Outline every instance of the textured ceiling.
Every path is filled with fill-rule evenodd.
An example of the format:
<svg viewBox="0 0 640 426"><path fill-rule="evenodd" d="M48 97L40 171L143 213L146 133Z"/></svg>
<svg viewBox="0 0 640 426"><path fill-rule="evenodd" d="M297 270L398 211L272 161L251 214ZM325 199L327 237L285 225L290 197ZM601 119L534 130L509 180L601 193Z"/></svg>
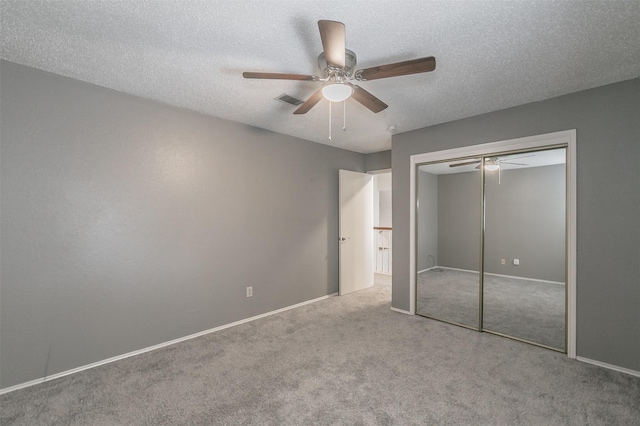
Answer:
<svg viewBox="0 0 640 426"><path fill-rule="evenodd" d="M2 59L34 67L128 93L301 138L366 153L389 149L392 141L387 127L394 124L396 133L531 102L640 76L640 1L538 0L420 1L353 0L345 1L215 0L39 1L31 0L1 0ZM435 72L358 83L390 106L376 115L351 99L346 105L347 131L342 132L342 104L333 105L333 141L328 141L329 115L328 101L323 101L305 115L292 115L294 107L273 99L284 93L306 100L321 83L293 81L249 80L242 78L242 71L255 71L318 74L317 57L322 48L317 26L320 18L345 22L347 46L359 56L357 69L433 55L438 63Z"/></svg>

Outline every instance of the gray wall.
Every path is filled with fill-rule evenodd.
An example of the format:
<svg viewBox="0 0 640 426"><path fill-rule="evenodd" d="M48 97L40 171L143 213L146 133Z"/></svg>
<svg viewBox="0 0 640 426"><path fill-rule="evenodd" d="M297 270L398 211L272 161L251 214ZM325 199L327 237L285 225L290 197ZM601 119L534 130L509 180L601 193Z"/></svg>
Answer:
<svg viewBox="0 0 640 426"><path fill-rule="evenodd" d="M482 202L481 177L479 173L470 172L444 175L437 175L438 185L438 265L475 271L479 271L480 261L481 211Z"/></svg>
<svg viewBox="0 0 640 426"><path fill-rule="evenodd" d="M498 173L487 173L485 188L485 272L561 282L565 281L565 165L548 166L501 171L502 179L498 184ZM428 181L437 180L437 188L427 190L437 196L437 202L431 204L437 207L436 222L432 215L418 211L418 271L432 265L425 260L427 247L437 250L437 255L432 254L441 266L478 271L481 223L480 219L482 198L481 199L480 172L434 175L419 171L418 189L421 211L423 206L422 200L427 200L431 197L425 193ZM520 266L513 266L513 258L520 259ZM431 242L434 232L438 237L435 245ZM507 261L504 266L499 262L503 257ZM426 221L431 216L431 222Z"/></svg>
<svg viewBox="0 0 640 426"><path fill-rule="evenodd" d="M365 154L365 167L366 171L373 171L391 169L392 166L391 161L391 150L386 151L382 151L373 153Z"/></svg>
<svg viewBox="0 0 640 426"><path fill-rule="evenodd" d="M640 233L640 103L640 78L547 100L395 135L392 143L394 241L392 305L400 309L409 310L409 183L411 155L577 128L577 355L590 359L640 371Z"/></svg>
<svg viewBox="0 0 640 426"><path fill-rule="evenodd" d="M160 343L338 291L338 168L365 171L364 155L178 109L7 62L1 62L1 186L0 387L7 387ZM245 298L245 286L254 286L254 297Z"/></svg>
<svg viewBox="0 0 640 426"><path fill-rule="evenodd" d="M417 187L418 193L417 226L418 237L417 240L418 251L417 256L417 270L422 271L438 264L438 179L436 175L422 171L418 171L418 183ZM429 258L430 254L434 259Z"/></svg>
<svg viewBox="0 0 640 426"><path fill-rule="evenodd" d="M565 177L566 169L564 164L540 167L516 169L502 171L501 183L498 184L498 173L487 173L485 189L485 272L560 282L565 282ZM513 258L519 258L520 266L513 265ZM500 264L502 257L506 262L505 266Z"/></svg>

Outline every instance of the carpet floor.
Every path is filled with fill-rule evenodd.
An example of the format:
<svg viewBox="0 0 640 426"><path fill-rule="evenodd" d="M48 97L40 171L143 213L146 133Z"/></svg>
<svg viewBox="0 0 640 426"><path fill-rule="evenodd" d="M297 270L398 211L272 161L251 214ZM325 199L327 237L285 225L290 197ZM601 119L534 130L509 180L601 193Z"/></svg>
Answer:
<svg viewBox="0 0 640 426"><path fill-rule="evenodd" d="M483 425L640 425L640 378L568 359L565 355L512 340L390 310L390 285L377 283L373 288L311 304L235 327L0 396L0 424L7 425L391 425L458 424Z"/></svg>
<svg viewBox="0 0 640 426"><path fill-rule="evenodd" d="M565 351L565 285L492 275L485 275L484 286L483 329L489 330ZM440 272L430 270L418 274L416 314L427 316L473 327L478 327L479 273L447 269L441 269Z"/></svg>

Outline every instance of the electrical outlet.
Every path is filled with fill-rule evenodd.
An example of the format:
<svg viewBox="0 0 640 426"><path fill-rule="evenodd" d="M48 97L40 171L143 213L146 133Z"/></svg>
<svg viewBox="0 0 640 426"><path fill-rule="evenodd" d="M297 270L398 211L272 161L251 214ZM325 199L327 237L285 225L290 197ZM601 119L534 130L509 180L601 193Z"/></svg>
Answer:
<svg viewBox="0 0 640 426"><path fill-rule="evenodd" d="M514 259L513 262L513 264L517 266L521 264L520 263L519 259Z"/></svg>
<svg viewBox="0 0 640 426"><path fill-rule="evenodd" d="M501 259L501 265L506 265L506 260L505 259Z"/></svg>
<svg viewBox="0 0 640 426"><path fill-rule="evenodd" d="M252 297L253 295L253 287L251 286L247 287L246 288L246 297Z"/></svg>

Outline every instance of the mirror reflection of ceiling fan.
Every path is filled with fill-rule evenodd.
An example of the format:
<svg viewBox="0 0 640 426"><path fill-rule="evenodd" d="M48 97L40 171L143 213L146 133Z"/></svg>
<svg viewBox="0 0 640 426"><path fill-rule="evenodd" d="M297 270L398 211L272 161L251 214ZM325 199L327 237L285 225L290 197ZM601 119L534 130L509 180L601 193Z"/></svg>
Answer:
<svg viewBox="0 0 640 426"><path fill-rule="evenodd" d="M500 164L506 164L522 166L527 166L528 164L512 162L511 160L532 157L535 155L531 154L523 156L515 157L509 157L502 159L498 157L487 157L485 161L485 169L488 171L492 171L500 169ZM458 163L450 164L449 167L459 167L476 164L478 165L474 169L481 169L481 159L465 161Z"/></svg>
<svg viewBox="0 0 640 426"><path fill-rule="evenodd" d="M361 87L350 82L353 81L365 81L391 77L408 75L433 71L436 65L435 58L431 56L402 62L372 67L355 71L357 59L353 51L346 49L345 25L341 22L325 20L319 20L318 25L324 51L318 56L318 63L322 76L280 73L244 72L243 77L254 79L268 79L299 80L325 83L313 94L295 110L293 114L305 114L324 98L332 102L341 102L351 97L376 114L389 106Z"/></svg>

